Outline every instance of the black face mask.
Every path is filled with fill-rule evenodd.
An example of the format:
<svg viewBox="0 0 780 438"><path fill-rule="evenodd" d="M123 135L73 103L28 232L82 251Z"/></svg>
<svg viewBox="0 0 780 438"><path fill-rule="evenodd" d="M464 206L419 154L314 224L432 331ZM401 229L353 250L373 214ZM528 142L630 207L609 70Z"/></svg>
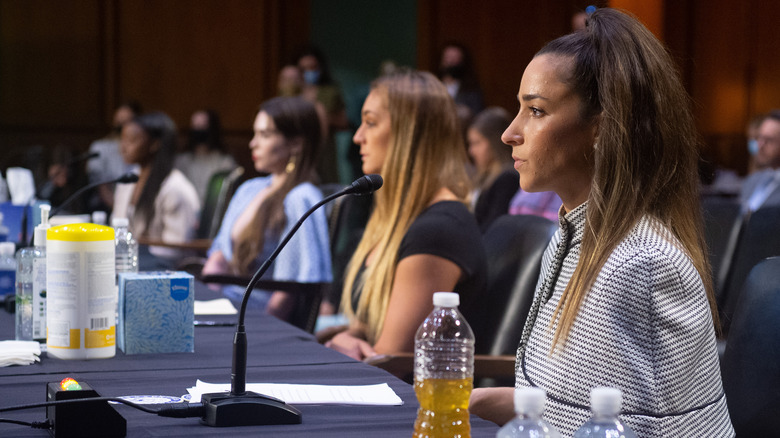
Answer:
<svg viewBox="0 0 780 438"><path fill-rule="evenodd" d="M188 143L191 145L195 145L200 144L207 143L209 139L209 132L205 130L199 129L193 129L188 132Z"/></svg>
<svg viewBox="0 0 780 438"><path fill-rule="evenodd" d="M465 72L465 66L462 64L457 64L447 67L443 68L441 71L443 76L449 76L453 78L459 80L464 78Z"/></svg>

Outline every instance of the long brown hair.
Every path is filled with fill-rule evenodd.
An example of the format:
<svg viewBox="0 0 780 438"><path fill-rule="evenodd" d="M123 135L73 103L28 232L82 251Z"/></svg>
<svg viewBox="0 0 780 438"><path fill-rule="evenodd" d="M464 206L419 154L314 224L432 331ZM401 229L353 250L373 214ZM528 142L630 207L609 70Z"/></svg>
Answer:
<svg viewBox="0 0 780 438"><path fill-rule="evenodd" d="M501 135L511 123L512 119L510 115L504 108L495 106L486 109L477 114L471 123L468 129L473 129L481 134L488 141L493 158L493 160L488 169L482 170L478 169L474 179L475 184L479 189L486 190L503 171L512 168L511 148L502 142Z"/></svg>
<svg viewBox="0 0 780 438"><path fill-rule="evenodd" d="M571 59L573 67L568 83L583 100L583 118L599 116L597 144L594 148L595 168L588 201L586 226L581 247L581 257L556 309L554 319L559 318L555 334L555 345L565 340L586 295L611 253L643 216L652 217L671 231L681 247L691 259L705 286L715 327L720 330L699 206L697 164L699 143L692 116L690 99L681 82L674 62L662 44L636 18L612 9L598 9L589 16L586 28L550 42L536 55L549 54Z"/></svg>
<svg viewBox="0 0 780 438"><path fill-rule="evenodd" d="M361 240L347 268L341 304L346 314L365 324L369 342L374 342L381 332L393 283L400 244L410 225L430 203L437 191L445 186L466 204L470 187L465 167L467 160L454 103L443 84L430 73L402 69L374 81L371 90L383 93L391 120L391 131L387 156L381 171L384 181L383 188L375 193L375 206ZM375 249L378 255L360 279L358 274L370 252ZM354 285L360 285L362 291L357 308L352 307L352 293Z"/></svg>
<svg viewBox="0 0 780 438"><path fill-rule="evenodd" d="M283 201L291 189L304 182L316 182L315 167L321 146L321 129L318 115L313 104L301 97L277 97L263 103L258 112L265 112L273 121L276 129L281 132L286 140L300 139L302 144L301 154L296 154L291 157L294 162L294 169L287 174L282 184L275 188L271 188L255 212L251 223L240 232L235 247L232 262L233 268L240 273L246 273L263 248L267 230L277 235L281 234L286 224Z"/></svg>

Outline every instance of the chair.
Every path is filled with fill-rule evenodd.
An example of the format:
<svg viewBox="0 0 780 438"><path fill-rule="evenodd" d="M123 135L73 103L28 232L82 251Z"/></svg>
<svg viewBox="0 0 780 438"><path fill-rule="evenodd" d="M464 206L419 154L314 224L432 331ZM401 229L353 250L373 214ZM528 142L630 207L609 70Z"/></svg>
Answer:
<svg viewBox="0 0 780 438"><path fill-rule="evenodd" d="M244 170L241 166L229 171L224 171L213 174L208 183L206 195L201 211L199 228L196 233L196 238L201 239L213 239L216 235L219 229L221 222L230 200L239 184L244 180Z"/></svg>
<svg viewBox="0 0 780 438"><path fill-rule="evenodd" d="M313 334L321 302L330 286L330 283L307 283L269 280L259 280L255 285L255 289L282 291L294 294L296 298L296 303L291 315L286 321L295 326ZM223 275L210 275L202 276L198 274L196 278L205 283L211 283L236 285L245 287L251 281L250 277Z"/></svg>
<svg viewBox="0 0 780 438"><path fill-rule="evenodd" d="M734 313L729 338L721 365L722 379L732 423L738 436L775 436L780 427L780 334L780 257L772 257L762 261L751 270L745 282Z"/></svg>
<svg viewBox="0 0 780 438"><path fill-rule="evenodd" d="M704 222L705 239L709 252L712 274L716 296L719 300L725 286L725 282L732 260L740 230L742 225L741 206L736 199L719 196L706 196L702 198L702 214Z"/></svg>
<svg viewBox="0 0 780 438"><path fill-rule="evenodd" d="M731 264L726 277L719 304L722 328L724 336L728 336L732 319L742 286L750 271L756 264L765 258L780 255L780 232L778 232L778 224L780 224L780 206L760 208L751 214L744 217Z"/></svg>
<svg viewBox="0 0 780 438"><path fill-rule="evenodd" d="M488 272L488 280L487 289L481 301L485 312L479 321L474 322L477 344L475 348L477 353L492 355L514 355L518 345L526 318L532 302L540 270L542 255L557 227L556 223L546 218L530 215L505 215L496 219L484 233L483 240L487 256Z"/></svg>
<svg viewBox="0 0 780 438"><path fill-rule="evenodd" d="M327 215L333 277L333 281L328 300L338 307L343 281L343 273L362 236L363 231L367 223L372 203L372 194L359 196L348 195L337 198L325 206ZM346 187L338 183L322 184L320 188L324 198Z"/></svg>
<svg viewBox="0 0 780 438"><path fill-rule="evenodd" d="M476 337L474 375L478 386L510 385L514 380L515 354L533 297L540 270L542 255L557 227L556 223L545 218L531 215L505 215L496 219L485 232L483 240L488 260L488 286L484 296L480 300L482 313L475 313L477 320L469 321ZM401 378L408 378L413 369L413 353L405 353L371 358L366 362L384 369Z"/></svg>

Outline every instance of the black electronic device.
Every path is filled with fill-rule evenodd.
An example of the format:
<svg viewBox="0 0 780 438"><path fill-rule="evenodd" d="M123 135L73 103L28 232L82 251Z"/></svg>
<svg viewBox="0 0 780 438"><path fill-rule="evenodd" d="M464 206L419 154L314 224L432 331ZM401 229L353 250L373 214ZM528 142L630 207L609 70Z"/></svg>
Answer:
<svg viewBox="0 0 780 438"><path fill-rule="evenodd" d="M51 424L50 434L56 438L110 438L126 436L126 419L120 414L106 401L86 401L82 403L71 403L55 405L46 407L47 419ZM100 397L100 395L86 383L80 383L80 389L64 389L61 382L49 382L47 386L47 401L56 401Z"/></svg>
<svg viewBox="0 0 780 438"><path fill-rule="evenodd" d="M246 391L247 351L247 337L244 322L249 297L255 285L266 271L282 249L300 227L305 219L321 206L341 196L349 194L361 195L370 193L382 187L383 180L380 175L373 174L363 176L344 189L325 198L309 209L284 237L274 251L253 276L244 293L233 343L233 357L231 379L231 388L230 392L204 394L201 398L205 412L201 419L202 423L211 426L236 426L282 424L297 424L302 421L300 411L281 400L252 392Z"/></svg>

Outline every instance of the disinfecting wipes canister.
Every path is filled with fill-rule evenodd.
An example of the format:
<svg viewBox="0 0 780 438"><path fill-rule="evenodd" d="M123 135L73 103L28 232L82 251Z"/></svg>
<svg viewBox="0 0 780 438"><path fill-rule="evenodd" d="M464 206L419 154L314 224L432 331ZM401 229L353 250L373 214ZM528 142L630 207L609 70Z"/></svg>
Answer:
<svg viewBox="0 0 780 438"><path fill-rule="evenodd" d="M48 355L62 359L93 359L114 357L116 348L116 328L117 290L115 282L115 262L114 231L111 227L87 223L78 223L52 227L47 230L47 341Z"/></svg>

